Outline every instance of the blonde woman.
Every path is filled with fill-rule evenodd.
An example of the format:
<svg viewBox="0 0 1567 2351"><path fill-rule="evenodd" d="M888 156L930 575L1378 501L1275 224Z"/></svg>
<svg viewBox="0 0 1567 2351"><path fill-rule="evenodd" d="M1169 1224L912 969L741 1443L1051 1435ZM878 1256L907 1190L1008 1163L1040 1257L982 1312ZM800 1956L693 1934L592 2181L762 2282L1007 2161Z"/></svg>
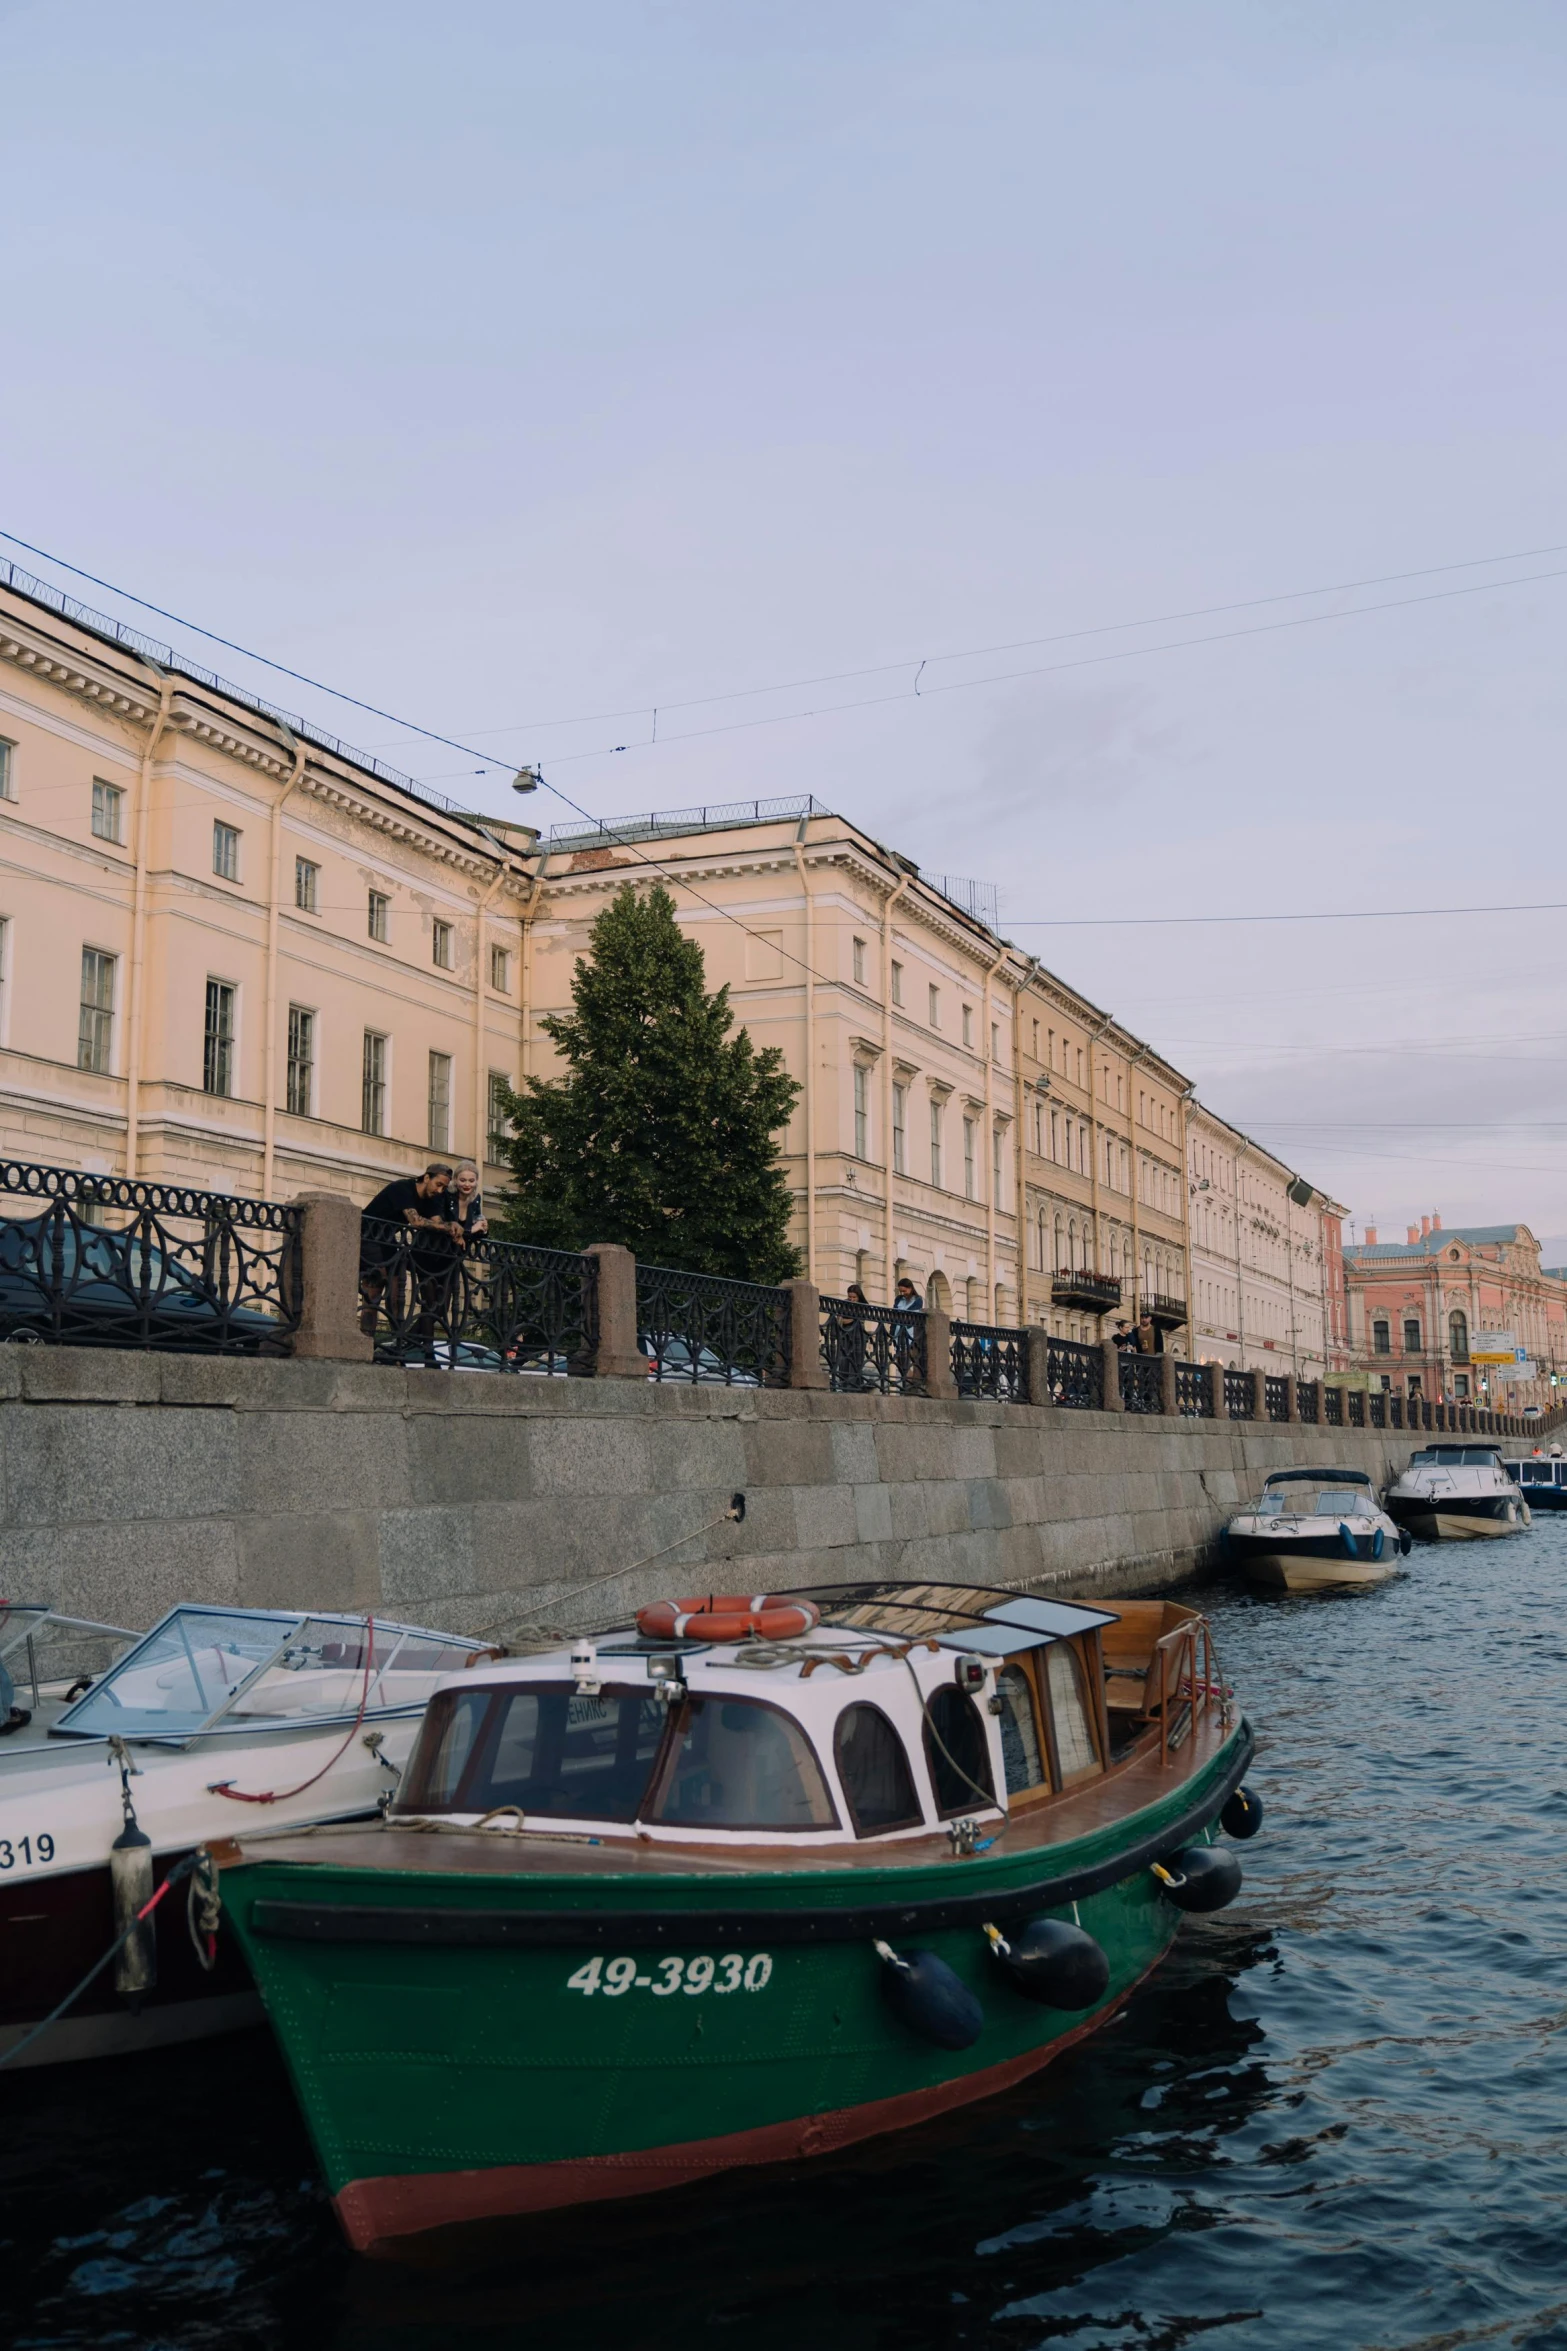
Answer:
<svg viewBox="0 0 1567 2351"><path fill-rule="evenodd" d="M454 1182L452 1225L462 1245L468 1250L487 1236L487 1223L484 1213L478 1166L473 1161L464 1159L457 1164Z"/></svg>

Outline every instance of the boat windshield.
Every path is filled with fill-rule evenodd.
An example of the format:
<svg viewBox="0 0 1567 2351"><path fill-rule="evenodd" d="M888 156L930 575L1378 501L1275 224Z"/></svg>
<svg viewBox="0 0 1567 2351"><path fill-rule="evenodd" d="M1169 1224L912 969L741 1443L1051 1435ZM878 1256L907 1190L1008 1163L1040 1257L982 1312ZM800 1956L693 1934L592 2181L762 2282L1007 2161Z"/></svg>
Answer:
<svg viewBox="0 0 1567 2351"><path fill-rule="evenodd" d="M593 1696L556 1683L442 1692L429 1710L396 1807L397 1812L478 1815L513 1807L526 1818L628 1823L640 1817L672 1826L724 1829L812 1830L836 1826L833 1808L810 1745L792 1719L760 1700L690 1699L674 1715L650 1690L607 1685Z"/></svg>
<svg viewBox="0 0 1567 2351"><path fill-rule="evenodd" d="M1494 1467L1499 1465L1500 1457L1494 1446L1438 1446L1417 1450L1411 1457L1409 1467L1440 1465L1450 1467Z"/></svg>
<svg viewBox="0 0 1567 2351"><path fill-rule="evenodd" d="M372 1641L365 1618L180 1606L101 1677L53 1728L68 1735L184 1741L211 1730L239 1736L270 1727L306 1725L423 1706L439 1679L457 1669L472 1647L466 1640L376 1620Z"/></svg>

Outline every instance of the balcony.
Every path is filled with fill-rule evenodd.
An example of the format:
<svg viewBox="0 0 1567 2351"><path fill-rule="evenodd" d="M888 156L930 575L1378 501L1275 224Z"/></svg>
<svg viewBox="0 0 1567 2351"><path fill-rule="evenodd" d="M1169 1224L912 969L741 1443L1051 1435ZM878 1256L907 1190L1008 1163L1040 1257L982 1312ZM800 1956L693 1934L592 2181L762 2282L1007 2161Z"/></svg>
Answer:
<svg viewBox="0 0 1567 2351"><path fill-rule="evenodd" d="M1068 1269L1058 1270L1052 1280L1052 1301L1054 1305L1101 1315L1117 1311L1122 1303L1122 1287L1119 1279Z"/></svg>
<svg viewBox="0 0 1567 2351"><path fill-rule="evenodd" d="M1157 1328L1167 1330L1183 1327L1188 1319L1186 1302L1158 1293L1144 1295L1141 1300L1141 1313L1150 1317Z"/></svg>

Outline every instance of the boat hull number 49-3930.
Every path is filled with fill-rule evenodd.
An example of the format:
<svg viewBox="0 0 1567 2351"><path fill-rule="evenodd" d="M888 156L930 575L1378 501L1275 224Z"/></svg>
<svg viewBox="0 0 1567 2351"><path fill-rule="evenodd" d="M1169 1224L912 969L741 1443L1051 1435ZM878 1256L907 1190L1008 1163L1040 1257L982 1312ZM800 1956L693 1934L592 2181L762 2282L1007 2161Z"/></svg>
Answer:
<svg viewBox="0 0 1567 2351"><path fill-rule="evenodd" d="M600 1992L611 1998L635 1989L649 1990L656 1998L682 1992L691 1997L707 1993L758 1992L765 1988L773 1972L773 1961L768 1953L755 1953L747 1958L728 1952L718 1959L702 1954L688 1960L671 1955L654 1962L646 1972L639 1972L636 1960L622 1955L606 1961L595 1955L568 1976L566 1988L587 1995Z"/></svg>

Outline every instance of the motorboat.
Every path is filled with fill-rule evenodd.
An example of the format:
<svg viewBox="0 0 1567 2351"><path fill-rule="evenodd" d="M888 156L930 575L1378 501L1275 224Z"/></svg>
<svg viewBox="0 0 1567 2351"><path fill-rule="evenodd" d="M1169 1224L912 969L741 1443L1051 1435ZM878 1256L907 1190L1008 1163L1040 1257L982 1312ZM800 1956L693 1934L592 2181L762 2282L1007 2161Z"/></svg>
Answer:
<svg viewBox="0 0 1567 2351"><path fill-rule="evenodd" d="M1531 1510L1519 1487L1507 1475L1495 1444L1456 1443L1435 1445L1415 1451L1402 1475L1387 1489L1386 1508L1399 1525L1426 1539L1484 1539L1517 1535L1531 1524Z"/></svg>
<svg viewBox="0 0 1567 2351"><path fill-rule="evenodd" d="M1254 1748L1199 1614L1167 1600L1074 1604L967 1586L876 1584L784 1595L668 1601L596 1636L452 1676L437 1693L392 1807L378 1822L233 1843L218 1853L224 1937L236 1938L260 1984L342 2225L358 2250L405 2256L522 2213L650 2193L737 2167L791 2162L922 2121L1015 2084L1108 2019L1172 1944L1184 1911L1221 1908L1241 1882L1231 1838L1251 1835L1262 1807L1242 1783Z"/></svg>
<svg viewBox="0 0 1567 2351"><path fill-rule="evenodd" d="M1378 1585L1393 1576L1412 1545L1410 1538L1379 1505L1370 1476L1354 1469L1304 1467L1271 1472L1257 1501L1232 1517L1224 1532L1223 1550L1255 1587L1294 1593L1312 1593Z"/></svg>
<svg viewBox="0 0 1567 2351"><path fill-rule="evenodd" d="M117 1939L126 1889L142 1882L149 1897L170 1866L245 1821L283 1827L372 1814L397 1783L430 1694L475 1652L473 1640L357 1615L179 1605L144 1634L72 1620L43 1605L0 1604L0 1664L12 1689L12 1728L0 1742L0 2060L26 2065L122 2053L259 2022L259 1999L232 1939L214 1956L199 1925L200 1885L183 1879L118 1957L44 2034L32 2034Z"/></svg>
<svg viewBox="0 0 1567 2351"><path fill-rule="evenodd" d="M1548 1454L1536 1450L1533 1455L1503 1460L1502 1467L1508 1479L1514 1483L1531 1512L1542 1510L1549 1512L1567 1510L1567 1463L1559 1446L1553 1446Z"/></svg>

